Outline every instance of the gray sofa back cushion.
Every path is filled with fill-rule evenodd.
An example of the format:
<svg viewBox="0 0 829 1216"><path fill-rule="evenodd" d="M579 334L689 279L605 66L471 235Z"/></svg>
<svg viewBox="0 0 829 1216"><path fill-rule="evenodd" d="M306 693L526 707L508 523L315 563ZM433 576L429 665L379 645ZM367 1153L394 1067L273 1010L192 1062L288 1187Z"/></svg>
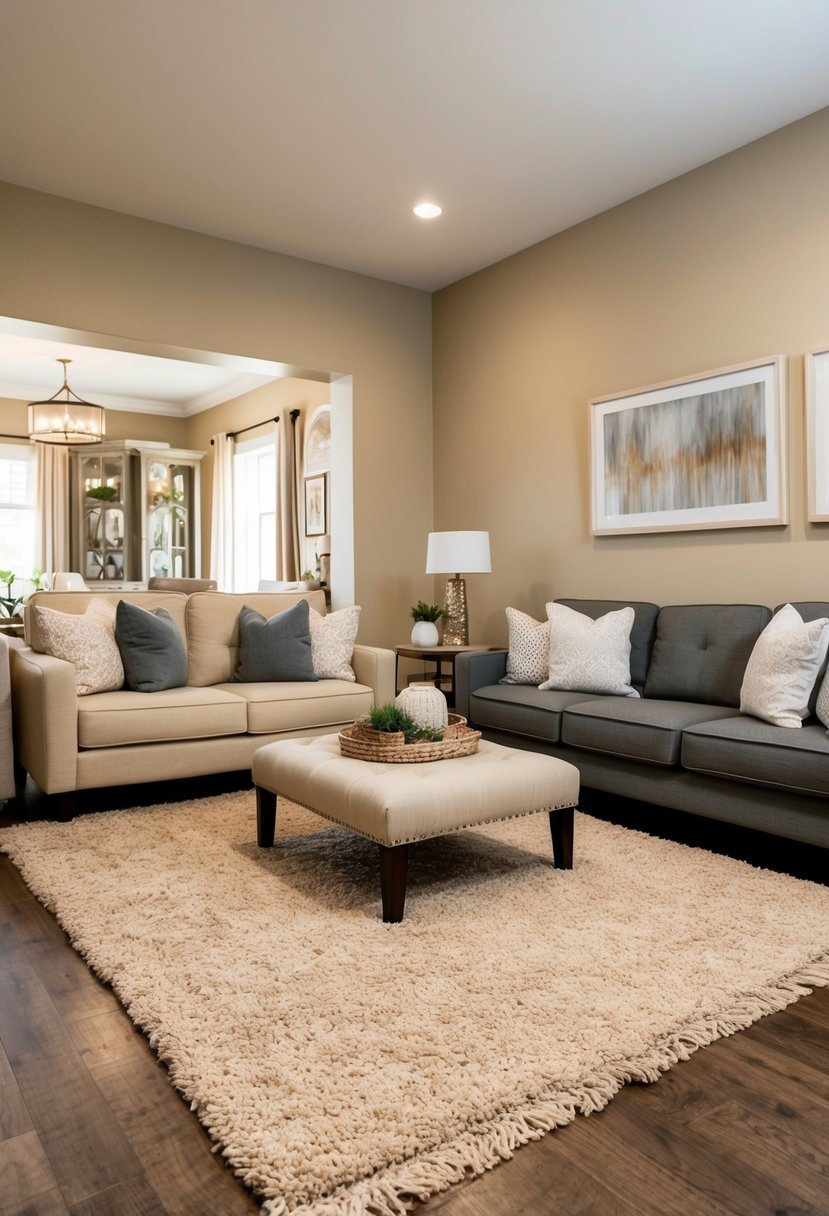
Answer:
<svg viewBox="0 0 829 1216"><path fill-rule="evenodd" d="M555 601L587 616L595 620L608 613L629 606L634 609L635 618L631 633L631 653L630 660L631 684L641 693L644 686L652 652L659 609L655 604L630 600L590 600L561 598Z"/></svg>
<svg viewBox="0 0 829 1216"><path fill-rule="evenodd" d="M673 605L662 608L658 617L652 657L644 690L644 697L739 707L741 686L745 668L756 640L771 618L771 610L761 605L698 605Z"/></svg>

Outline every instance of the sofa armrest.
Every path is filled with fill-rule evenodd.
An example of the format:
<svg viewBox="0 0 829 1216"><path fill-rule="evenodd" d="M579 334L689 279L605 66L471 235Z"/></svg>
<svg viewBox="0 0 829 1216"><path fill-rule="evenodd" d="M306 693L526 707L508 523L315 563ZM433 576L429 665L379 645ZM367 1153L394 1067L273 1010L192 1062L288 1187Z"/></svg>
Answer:
<svg viewBox="0 0 829 1216"><path fill-rule="evenodd" d="M455 711L470 720L470 698L475 689L498 683L506 673L507 650L502 651L468 652L459 654L455 661Z"/></svg>
<svg viewBox="0 0 829 1216"><path fill-rule="evenodd" d="M9 647L8 640L4 635L0 635L0 803L13 797L15 792L14 783L13 750Z"/></svg>
<svg viewBox="0 0 829 1216"><path fill-rule="evenodd" d="M10 665L14 735L18 762L25 768L45 793L71 792L76 786L78 740L77 727L77 694L73 664L22 646L10 649Z"/></svg>
<svg viewBox="0 0 829 1216"><path fill-rule="evenodd" d="M357 645L354 649L351 663L354 670L357 681L374 689L374 706L392 703L395 698L395 653L388 649Z"/></svg>

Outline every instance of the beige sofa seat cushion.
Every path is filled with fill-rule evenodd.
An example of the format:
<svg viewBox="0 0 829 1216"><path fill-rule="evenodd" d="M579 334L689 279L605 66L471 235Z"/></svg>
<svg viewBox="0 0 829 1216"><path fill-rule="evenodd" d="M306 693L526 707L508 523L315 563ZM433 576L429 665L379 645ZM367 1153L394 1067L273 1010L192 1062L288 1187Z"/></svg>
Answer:
<svg viewBox="0 0 829 1216"><path fill-rule="evenodd" d="M342 680L322 680L313 682L235 683L219 684L217 689L232 693L247 703L247 732L258 734L341 726L353 722L355 718L366 715L374 704L374 693L370 687Z"/></svg>
<svg viewBox="0 0 829 1216"><path fill-rule="evenodd" d="M476 754L437 762L394 764L368 762L341 756L337 735L326 735L315 738L277 741L254 752L252 767L254 783L295 801L386 846L437 836L484 823L578 804L579 773L576 767L555 757L482 741Z"/></svg>
<svg viewBox="0 0 829 1216"><path fill-rule="evenodd" d="M197 739L246 733L247 723L245 701L226 690L185 687L153 693L141 693L127 690L90 695L78 700L78 741L81 748L113 747L133 744Z"/></svg>
<svg viewBox="0 0 829 1216"><path fill-rule="evenodd" d="M306 598L310 606L323 615L326 610L324 591L285 593L256 593L234 594L212 591L194 593L187 598L186 615L190 685L194 687L210 686L230 682L239 664L239 615L243 606L248 606L268 619Z"/></svg>

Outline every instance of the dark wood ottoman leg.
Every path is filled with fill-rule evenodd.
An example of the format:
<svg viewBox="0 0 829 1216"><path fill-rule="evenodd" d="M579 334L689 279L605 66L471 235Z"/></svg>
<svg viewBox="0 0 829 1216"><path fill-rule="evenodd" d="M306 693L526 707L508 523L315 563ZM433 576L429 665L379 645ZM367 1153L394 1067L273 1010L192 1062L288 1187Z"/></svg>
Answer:
<svg viewBox="0 0 829 1216"><path fill-rule="evenodd" d="M403 920L406 892L408 851L407 843L395 846L380 846L380 867L382 910L382 918L384 923L398 923Z"/></svg>
<svg viewBox="0 0 829 1216"><path fill-rule="evenodd" d="M257 784L256 789L257 817L257 842L260 847L272 847L274 843L276 819L276 794Z"/></svg>
<svg viewBox="0 0 829 1216"><path fill-rule="evenodd" d="M573 869L574 807L549 811L549 817L553 851L554 868Z"/></svg>

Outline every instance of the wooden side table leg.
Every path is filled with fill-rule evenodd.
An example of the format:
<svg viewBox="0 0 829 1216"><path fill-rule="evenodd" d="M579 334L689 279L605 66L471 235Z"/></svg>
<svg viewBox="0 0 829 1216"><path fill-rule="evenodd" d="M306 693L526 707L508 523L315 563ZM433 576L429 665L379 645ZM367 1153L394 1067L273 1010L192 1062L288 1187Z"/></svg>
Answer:
<svg viewBox="0 0 829 1216"><path fill-rule="evenodd" d="M274 843L276 820L276 794L262 786L256 785L257 820L257 842L260 847L272 847Z"/></svg>
<svg viewBox="0 0 829 1216"><path fill-rule="evenodd" d="M396 846L380 846L380 868L382 911L383 923L398 923L403 920L406 893L408 850L408 844L401 844Z"/></svg>
<svg viewBox="0 0 829 1216"><path fill-rule="evenodd" d="M549 811L549 817L553 851L554 868L573 869L574 807Z"/></svg>

